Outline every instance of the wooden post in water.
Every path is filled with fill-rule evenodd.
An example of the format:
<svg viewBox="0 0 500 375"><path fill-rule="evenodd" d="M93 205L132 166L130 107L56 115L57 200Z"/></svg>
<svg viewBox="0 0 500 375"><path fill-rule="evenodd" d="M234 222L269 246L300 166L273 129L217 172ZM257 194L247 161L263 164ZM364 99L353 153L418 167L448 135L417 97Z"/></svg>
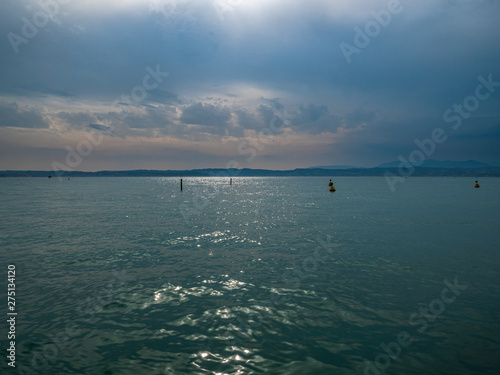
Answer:
<svg viewBox="0 0 500 375"><path fill-rule="evenodd" d="M232 185L232 178L230 178L230 185Z"/></svg>
<svg viewBox="0 0 500 375"><path fill-rule="evenodd" d="M184 190L183 189L183 181L181 177L180 182L180 191Z"/></svg>

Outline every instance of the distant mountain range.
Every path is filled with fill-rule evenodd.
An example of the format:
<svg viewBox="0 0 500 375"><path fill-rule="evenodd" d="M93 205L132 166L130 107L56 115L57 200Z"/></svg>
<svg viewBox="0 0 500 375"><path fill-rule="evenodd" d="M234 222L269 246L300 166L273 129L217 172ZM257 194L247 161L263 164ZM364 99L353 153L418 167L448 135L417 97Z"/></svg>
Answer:
<svg viewBox="0 0 500 375"><path fill-rule="evenodd" d="M329 166L315 166L307 168L309 169L338 169L342 170L347 169L357 169L360 167L341 165L333 165Z"/></svg>
<svg viewBox="0 0 500 375"><path fill-rule="evenodd" d="M480 162L474 160L460 161L443 161L428 159L423 162L418 168L430 168L453 169L483 169L496 168L500 167L500 164L488 164ZM357 169L370 169L372 168L367 168L343 165L331 165L329 166L317 166L307 168L309 169L332 169L336 170ZM374 168L397 168L401 165L401 161L391 161L393 162L383 163Z"/></svg>
<svg viewBox="0 0 500 375"><path fill-rule="evenodd" d="M464 169L481 169L496 168L495 166L473 160L461 161L441 161L430 159L424 161L420 167L425 168L432 168L457 169L455 168ZM384 163L379 165L378 168L398 168L401 163L400 161L392 161L394 162Z"/></svg>
<svg viewBox="0 0 500 375"><path fill-rule="evenodd" d="M332 166L314 167L289 170L244 169L204 169L182 170L141 170L88 172L72 171L0 171L0 177L75 177L208 177L212 176L241 177L279 177L322 176L383 176L388 172L398 176L401 162L396 162L385 163L373 168L363 168L348 166ZM472 160L464 161L447 161L427 160L419 167L415 167L410 176L451 176L482 177L487 176L500 177L500 166L486 164Z"/></svg>

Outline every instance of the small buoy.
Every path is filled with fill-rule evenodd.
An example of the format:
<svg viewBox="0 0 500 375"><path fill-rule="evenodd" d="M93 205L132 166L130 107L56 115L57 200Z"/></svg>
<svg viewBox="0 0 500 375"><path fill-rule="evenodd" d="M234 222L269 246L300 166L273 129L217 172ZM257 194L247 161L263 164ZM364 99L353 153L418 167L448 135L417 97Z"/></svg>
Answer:
<svg viewBox="0 0 500 375"><path fill-rule="evenodd" d="M333 185L333 183L330 187L329 191L331 192L335 192L336 190Z"/></svg>
<svg viewBox="0 0 500 375"><path fill-rule="evenodd" d="M333 186L333 183L330 178L329 186Z"/></svg>
<svg viewBox="0 0 500 375"><path fill-rule="evenodd" d="M480 186L478 183L478 181L476 179L474 187L477 188L481 187Z"/></svg>

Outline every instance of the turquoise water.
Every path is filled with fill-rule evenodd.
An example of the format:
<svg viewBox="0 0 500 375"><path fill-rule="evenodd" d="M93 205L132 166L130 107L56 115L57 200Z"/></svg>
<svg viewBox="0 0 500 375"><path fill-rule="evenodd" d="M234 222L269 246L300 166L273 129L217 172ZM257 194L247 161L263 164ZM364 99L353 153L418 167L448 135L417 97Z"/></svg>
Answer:
<svg viewBox="0 0 500 375"><path fill-rule="evenodd" d="M232 187L225 178L184 178L184 191L180 193L178 178L72 178L68 180L37 178L0 178L0 265L7 276L7 264L15 264L17 301L16 369L7 368L5 355L0 359L1 373L44 374L500 374L500 248L500 179L480 179L481 189L473 189L474 180L466 178L409 178L392 193L383 178L334 178L336 193L330 193L325 178L234 178ZM1 345L7 348L6 323ZM7 293L6 280L2 280L1 289Z"/></svg>

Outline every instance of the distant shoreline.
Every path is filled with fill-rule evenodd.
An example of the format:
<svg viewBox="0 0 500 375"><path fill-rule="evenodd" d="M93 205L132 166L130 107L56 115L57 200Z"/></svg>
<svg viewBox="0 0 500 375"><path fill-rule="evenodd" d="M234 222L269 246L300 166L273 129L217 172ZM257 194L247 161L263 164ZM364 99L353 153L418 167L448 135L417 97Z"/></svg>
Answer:
<svg viewBox="0 0 500 375"><path fill-rule="evenodd" d="M90 172L76 171L16 171L14 170L0 171L0 177L60 177L180 177L292 177L329 177L341 176L348 177L363 176L384 177L387 173L398 176L405 176L405 174L400 172L397 168L382 168L377 167L373 168L333 169L310 168L287 170L241 169L204 169L182 170L139 170L105 171ZM500 177L500 168L465 169L461 168L433 168L415 167L410 177Z"/></svg>

